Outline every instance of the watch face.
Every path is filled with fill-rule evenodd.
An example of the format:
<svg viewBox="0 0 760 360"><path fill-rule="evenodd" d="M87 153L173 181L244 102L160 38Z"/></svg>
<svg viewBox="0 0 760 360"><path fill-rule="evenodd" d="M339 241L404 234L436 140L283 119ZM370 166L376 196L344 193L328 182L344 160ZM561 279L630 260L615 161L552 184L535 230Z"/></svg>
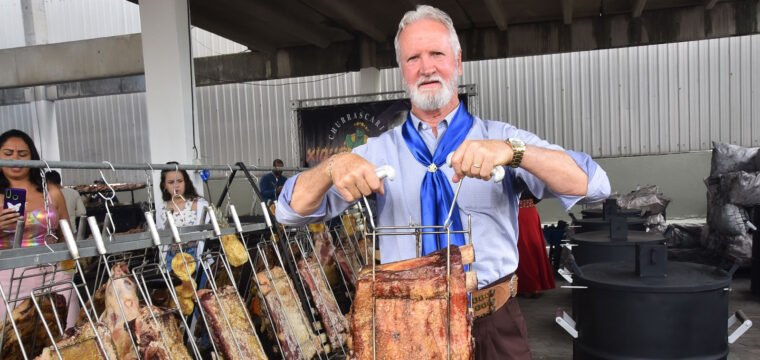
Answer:
<svg viewBox="0 0 760 360"><path fill-rule="evenodd" d="M509 138L508 141L514 145L514 146L519 147L525 146L525 144L521 139L513 137L514 138Z"/></svg>

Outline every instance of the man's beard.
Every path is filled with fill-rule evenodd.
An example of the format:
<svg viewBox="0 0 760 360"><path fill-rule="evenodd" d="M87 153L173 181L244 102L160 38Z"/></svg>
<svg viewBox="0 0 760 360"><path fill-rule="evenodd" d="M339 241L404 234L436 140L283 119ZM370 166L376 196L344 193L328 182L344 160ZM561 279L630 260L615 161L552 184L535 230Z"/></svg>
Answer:
<svg viewBox="0 0 760 360"><path fill-rule="evenodd" d="M404 84L405 87L413 105L425 111L430 111L440 109L450 102L452 97L457 94L458 80L456 75L452 75L448 82L444 81L440 76L436 75L428 77L420 78L415 85L410 87L405 81ZM420 91L419 87L423 82L438 81L443 85L441 89L433 91Z"/></svg>

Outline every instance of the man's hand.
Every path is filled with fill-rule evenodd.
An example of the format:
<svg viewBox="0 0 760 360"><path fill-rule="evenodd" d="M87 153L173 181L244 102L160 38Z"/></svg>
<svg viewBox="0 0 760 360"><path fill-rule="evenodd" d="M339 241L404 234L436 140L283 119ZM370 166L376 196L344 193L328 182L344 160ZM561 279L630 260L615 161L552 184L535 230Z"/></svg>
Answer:
<svg viewBox="0 0 760 360"><path fill-rule="evenodd" d="M452 180L456 183L465 177L471 177L486 180L490 180L492 170L497 166L501 166L509 164L512 160L513 152L511 146L502 140L465 140L457 149L454 153L451 160L451 165L455 172L455 174Z"/></svg>
<svg viewBox="0 0 760 360"><path fill-rule="evenodd" d="M358 200L363 196L367 196L375 192L384 194L384 187L383 183L377 176L375 172L375 166L360 156L352 153L336 154L328 159L326 172L336 189L345 200L351 202Z"/></svg>

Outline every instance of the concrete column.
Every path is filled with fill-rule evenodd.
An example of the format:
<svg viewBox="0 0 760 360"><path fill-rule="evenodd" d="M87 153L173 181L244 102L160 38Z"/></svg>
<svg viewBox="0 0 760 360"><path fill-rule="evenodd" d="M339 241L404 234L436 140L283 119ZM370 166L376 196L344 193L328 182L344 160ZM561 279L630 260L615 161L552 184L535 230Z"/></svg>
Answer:
<svg viewBox="0 0 760 360"><path fill-rule="evenodd" d="M29 106L33 106L32 110L33 130L33 137L40 153L41 158L45 160L54 161L62 160L60 156L60 146L58 134L56 113L53 101L46 100L45 91L45 86L38 86L33 88L34 98L36 101L31 102ZM66 159L69 160L77 160L75 159Z"/></svg>
<svg viewBox="0 0 760 360"><path fill-rule="evenodd" d="M32 106L33 134L31 134L40 153L41 159L55 161L60 160L60 146L58 136L56 113L53 101L48 100L44 86L37 86L31 89L30 106ZM48 43L48 35L45 5L44 0L21 0L22 14L26 46L43 45Z"/></svg>
<svg viewBox="0 0 760 360"><path fill-rule="evenodd" d="M376 93L380 91L380 72L377 68L372 67L368 68L364 68L360 69L360 82L359 93L364 94Z"/></svg>
<svg viewBox="0 0 760 360"><path fill-rule="evenodd" d="M150 159L145 160L154 163L164 163L170 161L177 161L181 163L197 163L197 148L194 150L194 108L192 98L194 87L192 79L192 67L187 2L183 0L166 0L164 1L140 1L140 14L142 33L142 47L145 72L146 102L148 120ZM204 189L199 177L194 172L190 172L197 191L202 194ZM154 189L157 208L161 206L161 192L158 186ZM159 172L154 172L154 184L160 184Z"/></svg>
<svg viewBox="0 0 760 360"><path fill-rule="evenodd" d="M25 37L25 41L27 46L47 44L48 43L46 15L44 0L20 0L22 11L22 15Z"/></svg>

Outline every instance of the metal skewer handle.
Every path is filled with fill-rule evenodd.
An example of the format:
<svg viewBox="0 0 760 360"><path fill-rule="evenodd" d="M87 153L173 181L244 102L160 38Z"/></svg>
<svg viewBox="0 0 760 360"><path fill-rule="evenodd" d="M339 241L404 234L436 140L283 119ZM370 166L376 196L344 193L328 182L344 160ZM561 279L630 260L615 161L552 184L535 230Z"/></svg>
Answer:
<svg viewBox="0 0 760 360"><path fill-rule="evenodd" d="M62 220L59 224L63 236L73 260L77 260L80 258L78 248L75 242L75 239L68 221Z"/></svg>
<svg viewBox="0 0 760 360"><path fill-rule="evenodd" d="M179 233L174 217L172 213L167 213L167 220L175 243L181 243L182 241L180 237Z"/></svg>
<svg viewBox="0 0 760 360"><path fill-rule="evenodd" d="M99 255L106 255L107 252L105 247L100 229L94 216L90 216L87 220L95 242L97 250Z"/></svg>
<svg viewBox="0 0 760 360"><path fill-rule="evenodd" d="M144 214L154 246L160 246L161 244L161 240L159 235L157 229L155 221L151 212L145 212Z"/></svg>
<svg viewBox="0 0 760 360"><path fill-rule="evenodd" d="M214 210L211 206L207 206L207 211L210 216L210 218L213 228L214 234L217 238L221 236L221 231L219 223Z"/></svg>
<svg viewBox="0 0 760 360"><path fill-rule="evenodd" d="M238 214L237 215L236 209L234 205L230 205L229 208L230 214L233 219L234 224L237 232L241 234L242 234L243 230L240 221Z"/></svg>
<svg viewBox="0 0 760 360"><path fill-rule="evenodd" d="M491 176L494 183L500 183L503 179L505 176L505 171L503 166L495 166L491 172ZM446 160L446 164L451 167L451 161L453 154L454 153L450 153L447 157Z"/></svg>

